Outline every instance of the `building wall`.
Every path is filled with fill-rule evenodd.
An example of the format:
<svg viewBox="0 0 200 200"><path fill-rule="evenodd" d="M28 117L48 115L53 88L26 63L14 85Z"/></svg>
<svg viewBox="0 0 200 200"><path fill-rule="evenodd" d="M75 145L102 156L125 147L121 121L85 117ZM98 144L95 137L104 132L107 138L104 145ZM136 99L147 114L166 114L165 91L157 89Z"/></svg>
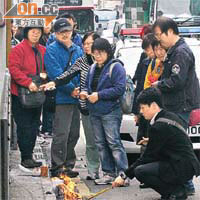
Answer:
<svg viewBox="0 0 200 200"><path fill-rule="evenodd" d="M144 11L143 8L143 4L144 0L125 0L125 4L124 11L125 9L126 26L128 28L137 27L142 25L146 23L148 23L148 17L145 16L148 16L148 11ZM147 0L148 7L149 9L150 1L150 0Z"/></svg>
<svg viewBox="0 0 200 200"><path fill-rule="evenodd" d="M2 27L0 27L0 36L1 40L0 45L0 75L1 73L6 66L6 26ZM5 0L1 0L0 3L0 11L2 15L6 14L4 12L4 1L7 1Z"/></svg>

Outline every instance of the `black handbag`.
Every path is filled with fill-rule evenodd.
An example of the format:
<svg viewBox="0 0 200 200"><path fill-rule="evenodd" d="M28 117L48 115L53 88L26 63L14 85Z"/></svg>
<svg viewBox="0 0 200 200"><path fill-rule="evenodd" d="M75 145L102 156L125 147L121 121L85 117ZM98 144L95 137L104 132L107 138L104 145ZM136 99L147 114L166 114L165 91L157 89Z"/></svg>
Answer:
<svg viewBox="0 0 200 200"><path fill-rule="evenodd" d="M18 96L19 100L22 105L23 108L27 108L28 109L33 108L37 108L41 106L44 102L46 97L44 91L32 92L26 87L25 87L18 85ZM40 62L39 71L38 68L37 58L36 61L36 75L29 75L27 76L32 78L32 82L34 82L37 86L38 88L42 83L42 81L40 77L40 72L42 72L42 59L41 55L39 51L37 51L37 55L39 56Z"/></svg>

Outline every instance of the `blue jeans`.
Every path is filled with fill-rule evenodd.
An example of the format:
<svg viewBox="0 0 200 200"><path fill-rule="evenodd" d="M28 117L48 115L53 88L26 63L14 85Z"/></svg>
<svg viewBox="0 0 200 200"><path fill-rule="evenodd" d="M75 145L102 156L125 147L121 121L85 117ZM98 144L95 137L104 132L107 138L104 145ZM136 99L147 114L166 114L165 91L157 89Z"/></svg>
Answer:
<svg viewBox="0 0 200 200"><path fill-rule="evenodd" d="M120 172L121 171L125 171L128 167L128 163L126 153L124 148L121 142L120 133L120 124L121 126L122 115L121 108L118 108L108 114L101 116L90 115L91 122L93 127L93 129L95 136L95 143L96 143L99 154L103 172L114 176Z"/></svg>
<svg viewBox="0 0 200 200"><path fill-rule="evenodd" d="M99 174L100 161L99 159L98 152L94 139L94 133L89 116L86 116L82 114L81 116L82 120L83 127L86 141L86 160L88 172L88 174L92 175L95 174Z"/></svg>
<svg viewBox="0 0 200 200"><path fill-rule="evenodd" d="M183 120L185 124L184 128L187 129L189 124L189 122L190 112L187 112L183 113L177 113L178 116ZM186 188L190 190L194 190L195 188L194 189L194 185L192 181L193 180L189 180L185 185Z"/></svg>

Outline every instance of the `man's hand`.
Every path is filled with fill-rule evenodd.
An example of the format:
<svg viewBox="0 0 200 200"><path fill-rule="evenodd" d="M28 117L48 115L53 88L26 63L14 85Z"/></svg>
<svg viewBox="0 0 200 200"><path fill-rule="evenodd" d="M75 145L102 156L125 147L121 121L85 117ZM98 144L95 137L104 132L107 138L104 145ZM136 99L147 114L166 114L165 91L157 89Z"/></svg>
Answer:
<svg viewBox="0 0 200 200"><path fill-rule="evenodd" d="M151 83L151 87L157 87L159 82L160 81L156 81L156 82Z"/></svg>
<svg viewBox="0 0 200 200"><path fill-rule="evenodd" d="M149 140L149 138L142 137L142 141L141 139L138 143L138 145L147 145L147 144Z"/></svg>
<svg viewBox="0 0 200 200"><path fill-rule="evenodd" d="M77 88L75 88L71 94L72 97L74 98L78 98L79 97L80 89L78 86Z"/></svg>
<svg viewBox="0 0 200 200"><path fill-rule="evenodd" d="M55 89L55 82L51 81L47 83L40 86L39 89L42 90L46 91L47 90L51 90Z"/></svg>
<svg viewBox="0 0 200 200"><path fill-rule="evenodd" d="M28 89L32 92L37 92L38 90L38 88L34 82L31 82L29 86L28 85Z"/></svg>
<svg viewBox="0 0 200 200"><path fill-rule="evenodd" d="M88 97L88 93L85 91L81 91L79 95L80 99L83 100L87 99Z"/></svg>
<svg viewBox="0 0 200 200"><path fill-rule="evenodd" d="M124 185L125 184L125 180L121 178L123 177L119 176L114 180L116 181L112 182L112 187L119 187Z"/></svg>
<svg viewBox="0 0 200 200"><path fill-rule="evenodd" d="M90 103L94 103L98 101L98 93L96 92L94 92L90 95L88 95L88 99Z"/></svg>

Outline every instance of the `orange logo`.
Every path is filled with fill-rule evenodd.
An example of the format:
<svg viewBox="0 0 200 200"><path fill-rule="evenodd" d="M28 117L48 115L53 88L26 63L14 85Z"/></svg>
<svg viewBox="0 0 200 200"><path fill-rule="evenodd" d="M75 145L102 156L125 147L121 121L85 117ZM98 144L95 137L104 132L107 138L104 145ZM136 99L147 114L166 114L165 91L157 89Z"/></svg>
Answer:
<svg viewBox="0 0 200 200"><path fill-rule="evenodd" d="M45 20L45 24L46 26L52 22L57 16L59 11L59 9L58 5L53 5L45 4L40 8L39 9L37 3L23 3L23 2L15 5L5 14L3 18L6 19L38 19L42 20L41 19Z"/></svg>

